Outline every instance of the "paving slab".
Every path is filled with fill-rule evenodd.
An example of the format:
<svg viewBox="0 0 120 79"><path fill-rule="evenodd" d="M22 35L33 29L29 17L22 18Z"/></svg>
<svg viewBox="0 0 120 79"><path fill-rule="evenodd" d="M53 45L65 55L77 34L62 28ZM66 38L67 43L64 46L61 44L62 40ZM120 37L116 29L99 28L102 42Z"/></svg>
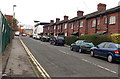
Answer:
<svg viewBox="0 0 120 79"><path fill-rule="evenodd" d="M5 74L8 76L15 77L36 77L36 76L28 59L29 59L27 54L26 53L26 52L22 46L19 40L19 37L15 37L12 41L12 44L11 51L7 65L5 70Z"/></svg>

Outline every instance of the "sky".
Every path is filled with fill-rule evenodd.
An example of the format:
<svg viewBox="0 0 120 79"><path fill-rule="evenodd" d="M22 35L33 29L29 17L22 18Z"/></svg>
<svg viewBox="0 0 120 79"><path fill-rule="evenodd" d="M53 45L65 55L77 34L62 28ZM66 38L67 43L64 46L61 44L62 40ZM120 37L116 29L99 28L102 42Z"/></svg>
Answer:
<svg viewBox="0 0 120 79"><path fill-rule="evenodd" d="M34 20L36 20L42 22L50 22L50 20L54 20L55 23L56 18L60 18L60 20L63 20L63 16L65 15L69 16L69 20L70 19L77 16L77 11L79 10L84 11L84 15L97 11L97 4L99 3L103 3L107 5L106 9L107 8L108 9L118 6L118 3L120 0L1 0L0 5L0 10L1 10L3 14L9 15L13 15L13 5L16 5L16 7L14 7L15 17L19 22L19 24L27 25L27 29L28 28L35 25Z"/></svg>

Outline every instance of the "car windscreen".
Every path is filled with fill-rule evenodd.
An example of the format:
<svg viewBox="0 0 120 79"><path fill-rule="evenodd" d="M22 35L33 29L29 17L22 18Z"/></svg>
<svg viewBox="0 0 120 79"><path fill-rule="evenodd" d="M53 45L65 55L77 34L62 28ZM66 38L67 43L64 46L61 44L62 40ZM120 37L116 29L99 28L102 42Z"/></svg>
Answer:
<svg viewBox="0 0 120 79"><path fill-rule="evenodd" d="M87 41L83 41L86 43L91 43L93 42Z"/></svg>
<svg viewBox="0 0 120 79"><path fill-rule="evenodd" d="M62 37L58 37L58 39L65 39Z"/></svg>

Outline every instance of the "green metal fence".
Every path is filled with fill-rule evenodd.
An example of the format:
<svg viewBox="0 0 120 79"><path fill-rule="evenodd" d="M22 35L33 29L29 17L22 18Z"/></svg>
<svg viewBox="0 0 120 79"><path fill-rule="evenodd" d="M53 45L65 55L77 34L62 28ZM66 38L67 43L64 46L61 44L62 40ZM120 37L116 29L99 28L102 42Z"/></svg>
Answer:
<svg viewBox="0 0 120 79"><path fill-rule="evenodd" d="M11 38L12 40L12 34L13 36L12 31L12 30L9 26L6 19L0 11L0 55L2 55L2 54L5 50L7 46L10 42Z"/></svg>

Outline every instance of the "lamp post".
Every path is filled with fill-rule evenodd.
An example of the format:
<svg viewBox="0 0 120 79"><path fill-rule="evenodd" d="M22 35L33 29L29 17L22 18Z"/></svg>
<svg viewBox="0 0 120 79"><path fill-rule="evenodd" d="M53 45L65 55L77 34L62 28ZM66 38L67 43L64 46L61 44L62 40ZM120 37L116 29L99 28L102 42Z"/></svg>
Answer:
<svg viewBox="0 0 120 79"><path fill-rule="evenodd" d="M13 13L12 24L13 28L14 26L14 22L15 14L14 9L16 6L17 5L13 5Z"/></svg>
<svg viewBox="0 0 120 79"><path fill-rule="evenodd" d="M15 13L14 9L16 6L17 5L13 5L13 18L15 18Z"/></svg>

